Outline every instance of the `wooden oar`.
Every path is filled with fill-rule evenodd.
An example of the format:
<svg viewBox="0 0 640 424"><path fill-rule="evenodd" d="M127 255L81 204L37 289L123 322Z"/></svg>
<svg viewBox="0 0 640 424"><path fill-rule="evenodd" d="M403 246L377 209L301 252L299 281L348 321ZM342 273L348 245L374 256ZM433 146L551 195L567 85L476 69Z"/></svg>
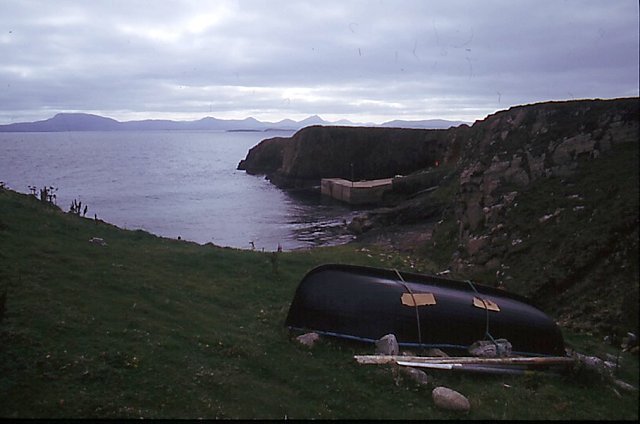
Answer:
<svg viewBox="0 0 640 424"><path fill-rule="evenodd" d="M481 373L500 374L527 375L555 375L551 373L527 369L519 365L515 367L510 364L501 366L496 364L492 366L475 364L451 363L431 363L417 362L397 361L398 365L411 367L448 370L471 372Z"/></svg>
<svg viewBox="0 0 640 424"><path fill-rule="evenodd" d="M576 359L569 357L514 357L492 358L468 357L429 357L411 356L389 355L355 355L354 357L359 364L376 364L395 363L399 361L418 363L443 364L450 364L454 363L459 364L495 364L504 365L511 364L534 365L569 365L574 363Z"/></svg>

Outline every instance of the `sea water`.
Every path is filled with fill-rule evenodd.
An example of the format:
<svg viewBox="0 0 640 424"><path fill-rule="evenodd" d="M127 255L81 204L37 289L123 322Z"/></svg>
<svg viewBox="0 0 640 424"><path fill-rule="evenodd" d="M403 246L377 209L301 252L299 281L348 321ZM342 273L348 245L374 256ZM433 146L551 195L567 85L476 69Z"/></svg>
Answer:
<svg viewBox="0 0 640 424"><path fill-rule="evenodd" d="M142 131L141 131L105 132L0 133L0 181L13 190L29 194L30 187L52 186L56 188L56 204L66 212L74 201L88 207L86 218L97 218L127 229L141 229L160 236L245 249L275 250L279 246L286 250L344 243L353 238L345 232L345 225L358 211L320 196L319 192L296 192L279 190L262 176L250 175L236 169L251 147L265 138L277 136L291 136L291 132Z"/></svg>

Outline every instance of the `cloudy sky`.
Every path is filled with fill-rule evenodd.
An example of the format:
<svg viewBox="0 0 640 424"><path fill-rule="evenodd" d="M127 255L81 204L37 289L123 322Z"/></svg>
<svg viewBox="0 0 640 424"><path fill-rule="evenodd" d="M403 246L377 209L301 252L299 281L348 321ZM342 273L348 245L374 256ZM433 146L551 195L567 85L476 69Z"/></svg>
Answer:
<svg viewBox="0 0 640 424"><path fill-rule="evenodd" d="M207 116L230 119L252 116L262 120L300 119L316 113L326 119L379 123L394 119L448 119L472 121L514 105L553 100L638 96L639 17L638 0L471 0L467 1L441 0L313 0L146 1L126 0L56 1L0 0L0 123L33 121L64 111L95 113L121 120L154 118L197 119Z"/></svg>

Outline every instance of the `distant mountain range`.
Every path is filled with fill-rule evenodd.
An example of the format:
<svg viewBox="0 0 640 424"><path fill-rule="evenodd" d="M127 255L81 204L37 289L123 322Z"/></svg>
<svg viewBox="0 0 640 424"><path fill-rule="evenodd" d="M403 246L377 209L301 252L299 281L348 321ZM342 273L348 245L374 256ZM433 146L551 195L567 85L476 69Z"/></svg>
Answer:
<svg viewBox="0 0 640 424"><path fill-rule="evenodd" d="M122 122L109 118L91 114L79 113L59 113L51 118L41 121L6 124L0 126L0 132L54 132L77 131L117 131L176 130L208 130L231 131L264 131L287 130L295 131L311 125L340 126L353 126L413 128L424 129L445 129L466 123L461 121L433 120L408 121L402 120L397 120L386 122L380 125L368 123L354 123L347 120L329 122L316 115L311 116L300 121L287 119L276 122L263 122L251 117L240 120L229 120L207 117L193 121L151 120L128 121Z"/></svg>

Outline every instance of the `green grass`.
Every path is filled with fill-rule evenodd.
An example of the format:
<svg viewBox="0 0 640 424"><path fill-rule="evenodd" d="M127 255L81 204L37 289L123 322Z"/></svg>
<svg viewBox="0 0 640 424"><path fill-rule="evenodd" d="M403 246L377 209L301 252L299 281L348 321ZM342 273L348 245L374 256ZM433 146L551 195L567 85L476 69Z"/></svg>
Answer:
<svg viewBox="0 0 640 424"><path fill-rule="evenodd" d="M372 352L372 346L325 339L311 349L297 345L283 325L296 285L308 270L321 263L336 262L383 266L408 264L408 257L357 244L279 254L276 273L269 252L244 251L155 237L142 231L127 231L99 222L67 214L27 196L0 189L0 292L7 290L6 313L0 325L0 418L305 418L438 419L461 418L456 414L437 410L431 400L431 388L395 380L389 367L356 365L352 355ZM588 379L560 377L546 379L432 373L434 384L445 385L468 395L473 409L465 419L638 419L638 393L617 395L611 389ZM627 380L637 386L637 355L623 354ZM592 338L576 340L578 347L599 344ZM88 243L93 236L105 239L107 247Z"/></svg>

